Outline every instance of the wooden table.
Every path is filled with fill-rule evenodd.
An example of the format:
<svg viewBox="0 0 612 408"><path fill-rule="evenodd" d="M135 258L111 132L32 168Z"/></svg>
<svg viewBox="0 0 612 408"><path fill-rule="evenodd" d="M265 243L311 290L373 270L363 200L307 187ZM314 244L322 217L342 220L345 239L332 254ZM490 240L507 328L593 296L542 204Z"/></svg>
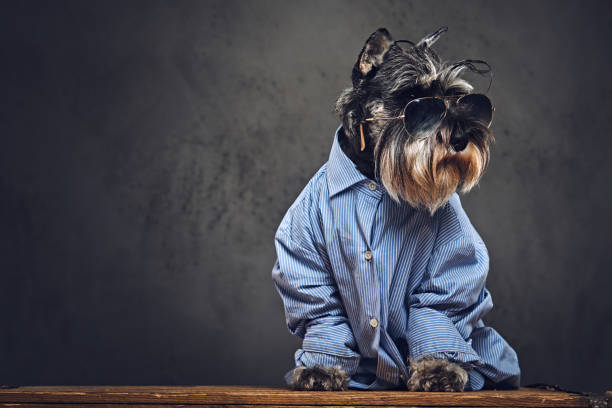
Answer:
<svg viewBox="0 0 612 408"><path fill-rule="evenodd" d="M274 407L311 407L315 406L334 407L433 407L589 407L589 397L577 394L523 388L515 391L487 391L456 393L424 393L392 391L298 392L280 388L237 386L23 386L9 389L0 389L0 407L71 407L86 406L91 408L98 407L139 407L143 408L170 407Z"/></svg>

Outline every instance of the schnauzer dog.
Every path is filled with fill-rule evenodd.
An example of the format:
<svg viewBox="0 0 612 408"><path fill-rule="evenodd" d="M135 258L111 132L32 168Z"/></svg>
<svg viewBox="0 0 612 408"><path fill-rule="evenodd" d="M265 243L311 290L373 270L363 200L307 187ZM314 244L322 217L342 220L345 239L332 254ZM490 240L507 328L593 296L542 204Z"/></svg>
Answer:
<svg viewBox="0 0 612 408"><path fill-rule="evenodd" d="M488 267L486 247L463 211L456 193L470 191L479 181L489 162L489 145L494 139L490 129L494 108L487 95L472 92L473 88L461 75L466 69L479 74L490 73L490 67L485 61L465 59L451 64L441 60L431 47L447 29L443 27L415 43L406 40L394 41L388 31L381 27L368 38L352 70L352 86L342 92L335 106L341 120L329 161L315 175L286 214L275 236L278 259L271 274L283 302L290 332L304 338L303 347L295 353L296 367L284 377L291 388L301 390L385 389L404 386L410 391L458 391L488 388L517 388L520 372L515 352L496 331L484 325L480 318L492 308L491 296L484 286Z"/></svg>

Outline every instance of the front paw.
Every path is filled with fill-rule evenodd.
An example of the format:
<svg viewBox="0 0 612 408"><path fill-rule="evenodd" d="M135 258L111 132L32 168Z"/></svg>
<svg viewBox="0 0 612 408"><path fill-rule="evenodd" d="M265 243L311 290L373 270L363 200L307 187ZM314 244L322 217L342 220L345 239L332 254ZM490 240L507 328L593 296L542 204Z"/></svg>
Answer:
<svg viewBox="0 0 612 408"><path fill-rule="evenodd" d="M410 362L411 375L407 382L407 388L411 391L433 391L456 392L463 391L468 379L468 373L458 364L445 359L425 357L415 361Z"/></svg>
<svg viewBox="0 0 612 408"><path fill-rule="evenodd" d="M345 371L338 367L327 367L319 365L311 367L298 366L294 369L290 386L293 390L324 391L337 391L348 389L349 378Z"/></svg>

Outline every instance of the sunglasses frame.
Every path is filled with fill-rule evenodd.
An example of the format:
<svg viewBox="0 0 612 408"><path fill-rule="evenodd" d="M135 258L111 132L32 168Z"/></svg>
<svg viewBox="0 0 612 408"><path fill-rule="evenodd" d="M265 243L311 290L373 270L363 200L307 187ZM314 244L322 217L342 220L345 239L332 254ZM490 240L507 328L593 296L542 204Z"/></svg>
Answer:
<svg viewBox="0 0 612 408"><path fill-rule="evenodd" d="M467 93L465 94L442 96L432 96L416 98L409 101L402 110L402 114L394 117L372 117L366 118L360 123L361 151L365 150L365 140L363 126L364 122L372 122L378 120L388 120L405 119L405 112L408 106L413 102L428 99L441 99L445 106L445 110L436 123L439 125L446 115L449 106L448 99L456 99L455 104L458 104L462 98L471 95L475 95L484 96L488 101L491 106L491 119L486 127L490 127L492 123L495 110L493 103L487 95L480 93ZM407 132L404 120L404 130Z"/></svg>

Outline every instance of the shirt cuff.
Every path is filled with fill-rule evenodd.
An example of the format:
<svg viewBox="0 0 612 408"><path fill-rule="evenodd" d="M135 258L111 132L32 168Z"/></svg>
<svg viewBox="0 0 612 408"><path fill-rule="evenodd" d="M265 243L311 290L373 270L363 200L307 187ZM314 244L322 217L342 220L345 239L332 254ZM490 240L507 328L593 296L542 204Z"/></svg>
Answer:
<svg viewBox="0 0 612 408"><path fill-rule="evenodd" d="M460 364L464 369L471 369L476 367L483 366L479 356L476 353L466 352L448 351L450 352L438 352L427 354L427 356L444 359L456 362Z"/></svg>
<svg viewBox="0 0 612 408"><path fill-rule="evenodd" d="M406 339L408 343L410 358L415 360L427 355L430 356L436 356L464 363L469 363L477 365L481 364L481 359L477 352L471 347L472 339L464 339L450 319L442 313L433 309L427 308L411 308L409 318L409 328Z"/></svg>
<svg viewBox="0 0 612 408"><path fill-rule="evenodd" d="M485 381L485 377L479 372L473 369L468 372L468 381L465 388L465 391L476 391L480 390L484 387Z"/></svg>

